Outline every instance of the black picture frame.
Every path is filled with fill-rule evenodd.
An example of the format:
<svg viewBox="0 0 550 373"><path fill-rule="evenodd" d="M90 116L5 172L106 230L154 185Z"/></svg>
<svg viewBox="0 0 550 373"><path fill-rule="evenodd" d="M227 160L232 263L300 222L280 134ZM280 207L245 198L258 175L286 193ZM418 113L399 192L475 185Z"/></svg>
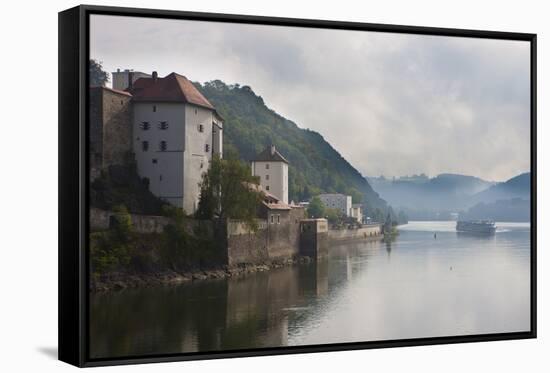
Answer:
<svg viewBox="0 0 550 373"><path fill-rule="evenodd" d="M81 367L225 358L379 348L489 341L536 338L537 332L537 279L536 134L537 92L536 81L537 69L536 34L377 24L319 20L265 17L177 11L82 5L59 13L59 248L59 271L59 360ZM89 318L88 287L88 236L89 232L88 137L88 95L89 19L91 14L147 17L239 23L384 32L529 41L531 48L531 126L530 130L531 154L531 322L530 332L525 332L458 336L331 344L198 353L173 354L153 356L129 356L121 358L90 359L88 355L88 322Z"/></svg>

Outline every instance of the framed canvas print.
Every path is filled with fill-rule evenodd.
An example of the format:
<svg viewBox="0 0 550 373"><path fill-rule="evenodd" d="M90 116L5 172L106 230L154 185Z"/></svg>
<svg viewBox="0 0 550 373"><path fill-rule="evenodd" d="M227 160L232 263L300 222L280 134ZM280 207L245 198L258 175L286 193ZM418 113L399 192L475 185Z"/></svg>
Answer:
<svg viewBox="0 0 550 373"><path fill-rule="evenodd" d="M59 358L76 366L89 366L529 338L536 337L536 35L530 34L89 6L80 6L59 13Z"/></svg>

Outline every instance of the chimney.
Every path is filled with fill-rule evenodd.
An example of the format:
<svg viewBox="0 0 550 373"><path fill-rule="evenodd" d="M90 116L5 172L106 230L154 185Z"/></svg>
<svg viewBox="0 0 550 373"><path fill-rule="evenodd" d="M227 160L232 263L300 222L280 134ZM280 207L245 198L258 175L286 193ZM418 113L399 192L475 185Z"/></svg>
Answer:
<svg viewBox="0 0 550 373"><path fill-rule="evenodd" d="M158 74L157 71L153 71L152 74L153 82L156 83L158 78Z"/></svg>
<svg viewBox="0 0 550 373"><path fill-rule="evenodd" d="M272 144L270 148L271 154L272 155L274 155L276 150L275 146L273 145Z"/></svg>

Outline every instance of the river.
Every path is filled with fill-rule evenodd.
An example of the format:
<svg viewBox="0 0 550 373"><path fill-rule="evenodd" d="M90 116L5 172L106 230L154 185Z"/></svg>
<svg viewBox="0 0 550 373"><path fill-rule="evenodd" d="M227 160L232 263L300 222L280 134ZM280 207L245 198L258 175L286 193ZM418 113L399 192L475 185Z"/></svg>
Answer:
<svg viewBox="0 0 550 373"><path fill-rule="evenodd" d="M329 258L316 264L300 265L251 274L240 278L198 281L174 287L151 288L92 294L90 301L90 357L94 358L225 350L332 343L525 331L530 328L530 227L528 223L497 223L497 233L489 238L456 234L453 222L411 222L398 228L400 233L394 242L358 242L331 247Z"/></svg>

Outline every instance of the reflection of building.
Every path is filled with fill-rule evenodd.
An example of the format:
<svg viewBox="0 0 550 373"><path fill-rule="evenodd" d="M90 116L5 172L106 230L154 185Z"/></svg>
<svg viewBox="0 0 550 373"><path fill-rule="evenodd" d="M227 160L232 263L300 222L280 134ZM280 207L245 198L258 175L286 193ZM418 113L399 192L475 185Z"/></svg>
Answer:
<svg viewBox="0 0 550 373"><path fill-rule="evenodd" d="M363 219L363 217L362 204L352 204L351 211L350 209L351 213L350 216L354 218L360 223L362 223Z"/></svg>
<svg viewBox="0 0 550 373"><path fill-rule="evenodd" d="M352 201L352 197L342 194L321 194L318 196L323 203L327 208L336 209L340 210L345 216L351 216Z"/></svg>
<svg viewBox="0 0 550 373"><path fill-rule="evenodd" d="M288 205L288 162L276 149L274 145L271 145L255 157L251 162L252 174L259 177L262 188L275 196L284 203Z"/></svg>

